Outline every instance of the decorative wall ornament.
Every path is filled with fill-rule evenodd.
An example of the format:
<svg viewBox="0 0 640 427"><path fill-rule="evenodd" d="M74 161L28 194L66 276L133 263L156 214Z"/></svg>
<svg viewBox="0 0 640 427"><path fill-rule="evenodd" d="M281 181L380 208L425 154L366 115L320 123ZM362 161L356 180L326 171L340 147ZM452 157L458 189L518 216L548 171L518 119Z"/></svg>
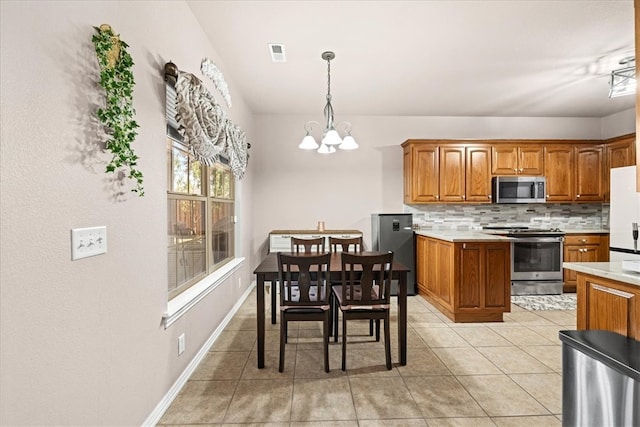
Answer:
<svg viewBox="0 0 640 427"><path fill-rule="evenodd" d="M248 161L248 146L245 132L231 122L208 90L200 80L192 74L177 70L178 75L175 86L177 97L177 109L176 120L179 126L179 131L194 156L204 164L211 165L219 161L219 156L224 155L228 157L231 169L237 179L241 179L244 175Z"/></svg>
<svg viewBox="0 0 640 427"><path fill-rule="evenodd" d="M109 138L106 142L106 148L112 153L112 157L106 168L106 173L116 173L123 169L128 171L127 178L134 180L137 186L130 191L136 192L140 196L144 196L143 181L143 175L137 168L138 157L135 153L131 145L137 135L136 130L139 126L134 119L135 113L133 106L132 96L135 83L131 69L134 64L132 58L126 49L128 45L112 32L112 28L107 24L103 24L99 27L94 27L96 31L92 38L100 69L100 85L106 92L106 107L96 109L96 115L105 128Z"/></svg>
<svg viewBox="0 0 640 427"><path fill-rule="evenodd" d="M201 72L212 80L214 84L217 89L222 95L228 107L231 108L232 106L231 96L229 92L228 86L224 78L223 74L213 62L207 58L203 58L201 65Z"/></svg>

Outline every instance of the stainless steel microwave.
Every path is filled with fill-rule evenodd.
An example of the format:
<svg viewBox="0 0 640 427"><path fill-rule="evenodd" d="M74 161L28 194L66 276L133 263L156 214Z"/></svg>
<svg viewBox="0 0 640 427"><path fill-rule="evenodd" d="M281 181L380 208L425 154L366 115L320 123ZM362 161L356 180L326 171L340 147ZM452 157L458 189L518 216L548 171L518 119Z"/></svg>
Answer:
<svg viewBox="0 0 640 427"><path fill-rule="evenodd" d="M546 202L546 179L542 176L498 176L492 178L492 201L495 203L542 203Z"/></svg>

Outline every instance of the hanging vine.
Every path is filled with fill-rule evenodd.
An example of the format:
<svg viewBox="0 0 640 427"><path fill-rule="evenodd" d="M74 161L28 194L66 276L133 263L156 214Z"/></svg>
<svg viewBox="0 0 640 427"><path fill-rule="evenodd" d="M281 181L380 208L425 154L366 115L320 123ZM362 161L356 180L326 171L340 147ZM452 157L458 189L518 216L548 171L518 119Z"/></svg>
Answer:
<svg viewBox="0 0 640 427"><path fill-rule="evenodd" d="M97 109L96 115L107 130L109 137L106 143L106 148L112 153L112 157L106 168L106 173L113 173L122 169L128 170L127 178L136 181L136 187L131 190L140 196L144 196L143 175L141 171L137 169L137 162L139 158L135 153L131 145L137 135L136 130L139 126L134 119L135 113L132 96L135 83L131 69L134 63L131 56L125 49L129 46L116 35L108 24L104 24L99 27L94 27L96 31L92 38L100 68L100 86L106 91L106 107Z"/></svg>

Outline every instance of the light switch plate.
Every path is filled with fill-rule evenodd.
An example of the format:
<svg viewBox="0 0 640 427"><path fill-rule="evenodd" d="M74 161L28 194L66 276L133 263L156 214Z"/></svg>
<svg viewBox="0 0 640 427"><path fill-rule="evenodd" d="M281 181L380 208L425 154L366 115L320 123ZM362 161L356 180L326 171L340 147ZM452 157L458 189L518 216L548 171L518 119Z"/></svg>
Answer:
<svg viewBox="0 0 640 427"><path fill-rule="evenodd" d="M72 260L76 260L97 255L107 253L107 235L106 226L97 226L99 227L80 228L71 230L71 250Z"/></svg>

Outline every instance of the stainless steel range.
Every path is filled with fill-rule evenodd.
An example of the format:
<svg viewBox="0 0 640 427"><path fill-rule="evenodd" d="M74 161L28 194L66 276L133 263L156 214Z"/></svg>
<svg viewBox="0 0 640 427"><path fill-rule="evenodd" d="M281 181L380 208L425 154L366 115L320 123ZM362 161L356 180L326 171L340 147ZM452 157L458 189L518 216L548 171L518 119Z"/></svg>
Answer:
<svg viewBox="0 0 640 427"><path fill-rule="evenodd" d="M565 233L556 228L544 229L534 229L526 227L483 227L487 230L513 238L511 250L511 295L520 295L562 294L563 282L563 245Z"/></svg>

